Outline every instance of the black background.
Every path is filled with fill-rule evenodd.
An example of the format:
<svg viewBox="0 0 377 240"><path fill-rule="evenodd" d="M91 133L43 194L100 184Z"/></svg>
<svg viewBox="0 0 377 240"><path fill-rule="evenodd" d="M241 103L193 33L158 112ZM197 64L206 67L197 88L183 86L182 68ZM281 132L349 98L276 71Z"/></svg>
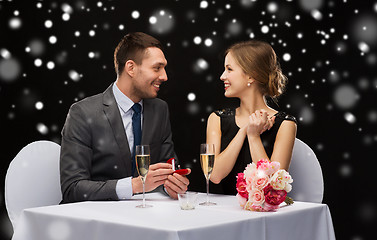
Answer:
<svg viewBox="0 0 377 240"><path fill-rule="evenodd" d="M273 107L292 114L299 120L297 137L307 143L315 152L321 164L325 182L324 203L329 205L337 238L354 240L373 239L376 233L376 193L374 179L377 138L376 130L377 122L376 94L377 90L376 62L377 24L377 1L323 0L252 1L248 0L206 1L174 0L102 1L0 1L0 133L1 138L0 177L0 233L2 239L10 239L12 228L7 217L4 201L4 179L9 163L24 146L31 142L44 139L60 143L60 132L71 104L85 97L102 92L117 78L113 69L113 51L122 36L129 32L140 31L153 35L165 45L165 52L168 62L167 71L169 79L161 88L159 97L168 102L171 113L171 121L176 151L184 167L192 168L190 190L205 191L205 180L198 164L199 146L205 139L206 119L213 110L238 104L236 100L226 99L223 95L223 84L219 79L223 69L223 52L232 43L253 38L267 41L272 44L280 60L283 71L288 77L289 84L286 92ZM82 75L78 79L69 77L72 70ZM64 10L69 12L69 21L63 20ZM45 27L46 20L52 20L52 28ZM189 93L195 94L195 101L188 100ZM319 18L314 17L314 9L323 15ZM22 23L18 27L11 24L15 19ZM155 24L150 23L151 15L158 19ZM133 11L139 11L139 18L132 17ZM46 131L37 130L40 124L44 124ZM207 38L212 40L212 45L206 46L205 42ZM1 67L10 66L11 75ZM56 44L49 41L51 36L56 36ZM202 41L197 45L194 40L198 35ZM44 103L41 109L36 108L36 102ZM269 26L268 32L262 32L262 26ZM41 66L36 66L35 59L42 60ZM55 65L51 70L47 66L48 61ZM269 10L274 3L278 11ZM283 56L288 53L291 58L287 61ZM360 43L366 44L369 48L361 48ZM201 7L204 2L209 3L205 9ZM41 45L43 49L37 50L36 43ZM197 64L198 60L207 63L203 65ZM95 32L93 37L90 33L91 29ZM80 36L75 36L75 32L80 32ZM212 184L210 189L217 190Z"/></svg>

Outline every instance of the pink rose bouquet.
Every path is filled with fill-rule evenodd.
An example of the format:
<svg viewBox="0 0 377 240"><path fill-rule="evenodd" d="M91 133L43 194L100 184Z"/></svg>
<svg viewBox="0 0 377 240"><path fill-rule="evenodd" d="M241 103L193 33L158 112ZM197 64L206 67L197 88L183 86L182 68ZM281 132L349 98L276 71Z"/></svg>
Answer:
<svg viewBox="0 0 377 240"><path fill-rule="evenodd" d="M236 188L238 193L237 198L242 208L253 211L277 211L281 203L285 201L288 205L294 203L291 198L287 197L287 193L291 191L292 187L291 184L293 181L289 173L284 170L280 169L280 162L271 162L265 159L260 159L257 164L251 163L246 167L243 173L238 173Z"/></svg>

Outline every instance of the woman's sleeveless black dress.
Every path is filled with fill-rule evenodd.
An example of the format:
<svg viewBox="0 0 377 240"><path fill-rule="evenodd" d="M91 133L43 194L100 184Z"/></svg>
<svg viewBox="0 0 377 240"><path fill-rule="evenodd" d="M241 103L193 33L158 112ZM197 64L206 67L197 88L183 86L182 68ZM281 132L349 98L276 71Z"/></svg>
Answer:
<svg viewBox="0 0 377 240"><path fill-rule="evenodd" d="M248 163L252 163L248 141L247 137L246 137L235 164L228 176L223 179L219 185L221 185L224 194L232 195L236 195L236 177L238 173L243 172ZM235 108L229 108L223 110L215 111L215 114L220 117L221 125L221 152L225 149L235 136L239 130L239 128L236 124L235 119ZM261 139L266 151L268 157L270 158L272 153L276 136L281 124L285 120L297 122L294 117L283 112L279 112L275 114L275 123L271 129L261 134Z"/></svg>

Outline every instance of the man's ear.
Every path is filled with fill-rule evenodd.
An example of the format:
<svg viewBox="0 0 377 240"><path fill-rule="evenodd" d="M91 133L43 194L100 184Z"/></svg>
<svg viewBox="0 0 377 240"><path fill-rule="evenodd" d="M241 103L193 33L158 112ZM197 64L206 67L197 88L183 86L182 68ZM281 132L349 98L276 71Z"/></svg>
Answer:
<svg viewBox="0 0 377 240"><path fill-rule="evenodd" d="M125 63L124 72L126 72L130 77L134 77L135 76L135 72L136 64L133 60L129 60Z"/></svg>

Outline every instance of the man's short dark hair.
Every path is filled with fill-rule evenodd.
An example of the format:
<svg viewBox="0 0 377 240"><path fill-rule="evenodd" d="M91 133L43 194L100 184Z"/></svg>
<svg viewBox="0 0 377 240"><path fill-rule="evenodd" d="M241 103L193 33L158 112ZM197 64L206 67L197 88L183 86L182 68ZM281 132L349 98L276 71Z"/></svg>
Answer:
<svg viewBox="0 0 377 240"><path fill-rule="evenodd" d="M121 75L124 69L125 63L129 60L133 60L137 64L141 64L143 58L145 54L145 50L150 47L156 47L162 50L162 45L160 41L149 35L141 32L128 33L130 34L125 35L119 43L114 52L114 60L115 70L118 75Z"/></svg>

